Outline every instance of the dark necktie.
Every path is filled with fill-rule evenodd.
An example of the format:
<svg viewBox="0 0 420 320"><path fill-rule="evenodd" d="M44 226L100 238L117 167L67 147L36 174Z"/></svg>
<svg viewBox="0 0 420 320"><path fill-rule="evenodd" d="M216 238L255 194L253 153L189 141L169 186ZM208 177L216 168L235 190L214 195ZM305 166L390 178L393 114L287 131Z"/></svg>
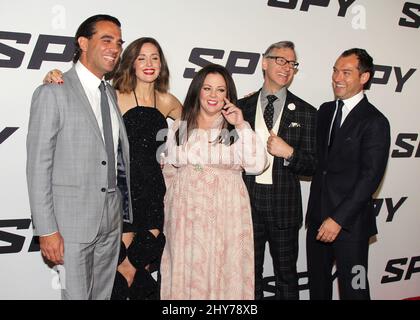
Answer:
<svg viewBox="0 0 420 320"><path fill-rule="evenodd" d="M333 144L334 140L337 134L339 129L340 129L342 117L342 110L344 103L342 100L338 100L337 110L331 130L329 143L329 147L330 149Z"/></svg>
<svg viewBox="0 0 420 320"><path fill-rule="evenodd" d="M108 162L108 190L115 189L116 185L116 174L115 163L114 144L113 139L111 119L110 112L110 107L108 102L108 98L106 92L105 82L101 81L99 88L101 93L101 111L102 117L103 131L105 146L107 154Z"/></svg>
<svg viewBox="0 0 420 320"><path fill-rule="evenodd" d="M273 102L278 98L274 95L268 95L267 97L268 103L265 108L263 115L268 130L272 130L273 126L273 122L274 110Z"/></svg>

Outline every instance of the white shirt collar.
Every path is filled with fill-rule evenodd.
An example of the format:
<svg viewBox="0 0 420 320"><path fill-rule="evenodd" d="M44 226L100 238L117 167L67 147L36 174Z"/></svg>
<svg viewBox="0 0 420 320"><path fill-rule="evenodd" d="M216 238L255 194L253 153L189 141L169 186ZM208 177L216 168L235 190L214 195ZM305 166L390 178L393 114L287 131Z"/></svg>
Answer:
<svg viewBox="0 0 420 320"><path fill-rule="evenodd" d="M349 112L364 98L364 94L363 90L358 93L350 98L345 100L343 100L344 104L344 105L349 111Z"/></svg>
<svg viewBox="0 0 420 320"><path fill-rule="evenodd" d="M100 79L96 76L89 70L79 60L75 65L75 68L83 87L88 90L93 91L98 89L102 79Z"/></svg>

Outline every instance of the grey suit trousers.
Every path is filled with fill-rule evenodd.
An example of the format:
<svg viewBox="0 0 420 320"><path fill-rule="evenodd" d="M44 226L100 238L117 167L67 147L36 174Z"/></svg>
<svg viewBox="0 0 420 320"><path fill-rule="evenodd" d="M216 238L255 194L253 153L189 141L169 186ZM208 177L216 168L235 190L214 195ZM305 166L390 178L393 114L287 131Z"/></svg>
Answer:
<svg viewBox="0 0 420 320"><path fill-rule="evenodd" d="M60 280L62 288L62 300L109 300L111 296L117 265L121 240L122 223L121 216L121 195L117 188L115 192L107 193L106 200L98 234L91 243L84 243L64 242L64 273L60 271Z"/></svg>

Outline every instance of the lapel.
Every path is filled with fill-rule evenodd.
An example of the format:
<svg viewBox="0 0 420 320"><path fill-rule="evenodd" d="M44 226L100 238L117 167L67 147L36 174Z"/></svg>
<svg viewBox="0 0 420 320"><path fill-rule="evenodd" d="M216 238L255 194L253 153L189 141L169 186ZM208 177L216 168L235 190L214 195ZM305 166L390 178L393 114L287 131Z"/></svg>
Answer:
<svg viewBox="0 0 420 320"><path fill-rule="evenodd" d="M261 89L248 98L245 104L245 108L243 108L243 115L245 120L250 123L251 126L254 131L255 129L255 122L256 114L257 104Z"/></svg>
<svg viewBox="0 0 420 320"><path fill-rule="evenodd" d="M122 117L120 109L118 107L118 102L115 90L110 84L106 82L107 92L111 93L109 95L111 98L112 102L112 106L114 109L117 115L119 124L120 131L119 134L120 138L126 135L125 126Z"/></svg>
<svg viewBox="0 0 420 320"><path fill-rule="evenodd" d="M325 121L324 125L319 126L319 128L323 128L323 130L318 138L322 146L321 150L324 150L324 157L327 158L329 154L328 146L330 129L334 114L336 106L336 102L334 101L329 103L326 107L326 109L323 121Z"/></svg>
<svg viewBox="0 0 420 320"><path fill-rule="evenodd" d="M86 117L88 118L97 137L105 148L104 143L98 124L97 120L94 114L91 106L85 92L77 75L76 71L74 67L73 67L65 74L69 80L66 80L68 84L72 87L72 93L78 98L80 102L81 108L85 113Z"/></svg>
<svg viewBox="0 0 420 320"><path fill-rule="evenodd" d="M363 116L366 109L364 106L368 101L365 95L364 97L351 111L347 116L339 130L335 139L335 142L330 151L330 154L334 154L338 146L343 146L344 140L354 128L358 124L363 120ZM332 120L330 118L330 125ZM334 113L334 108L332 113ZM335 107L335 101L334 104ZM331 117L332 119L332 114Z"/></svg>
<svg viewBox="0 0 420 320"><path fill-rule="evenodd" d="M281 117L279 127L277 134L279 137L284 136L285 132L290 124L294 119L295 118L294 113L296 112L296 108L295 110L290 110L288 107L290 103L294 103L295 102L292 94L287 90L286 98Z"/></svg>
<svg viewBox="0 0 420 320"><path fill-rule="evenodd" d="M364 97L352 110L348 115L344 121L339 131L339 138L342 138L349 129L353 127L354 123L358 123L361 117L362 119L363 117L364 112L365 114L366 109L364 106L368 101L365 95Z"/></svg>
<svg viewBox="0 0 420 320"><path fill-rule="evenodd" d="M119 123L119 143L121 143L124 157L129 154L128 153L128 145L129 147L124 121L122 117L120 109L118 107L118 102L115 90L109 83L106 83L107 89L110 94L110 96L112 100L112 104L115 111L117 115ZM128 158L124 160L128 162Z"/></svg>
<svg viewBox="0 0 420 320"><path fill-rule="evenodd" d="M130 166L129 143L124 122L121 112L118 106L118 101L116 93L114 88L110 84L106 82L107 89L111 98L113 107L116 112L119 123L119 138L118 143L119 145L117 153L118 164L121 170L125 172L125 179L120 179L124 182L119 182L120 186L125 184L128 191L128 215L127 217L124 211L123 220L127 222L132 223L133 219L133 212L131 199L130 184Z"/></svg>

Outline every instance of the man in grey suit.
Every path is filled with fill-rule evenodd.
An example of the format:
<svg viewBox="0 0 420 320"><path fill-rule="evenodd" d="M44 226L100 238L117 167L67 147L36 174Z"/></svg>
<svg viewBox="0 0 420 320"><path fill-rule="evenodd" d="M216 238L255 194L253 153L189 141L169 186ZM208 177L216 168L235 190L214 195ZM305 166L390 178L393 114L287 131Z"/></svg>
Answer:
<svg viewBox="0 0 420 320"><path fill-rule="evenodd" d="M120 22L116 18L106 15L97 15L89 18L81 24L76 33L76 47L73 67L63 75L64 85L52 84L39 86L33 94L27 140L27 177L30 203L34 230L34 234L39 236L42 255L55 264L63 264L66 277L62 278L62 299L109 299L111 295L121 242L122 214L121 193L116 185L117 161L125 166L127 180L129 179L129 150L127 137L123 121L117 106L115 91L104 80L104 75L112 71L117 63L122 50ZM132 217L130 209L128 220Z"/></svg>

